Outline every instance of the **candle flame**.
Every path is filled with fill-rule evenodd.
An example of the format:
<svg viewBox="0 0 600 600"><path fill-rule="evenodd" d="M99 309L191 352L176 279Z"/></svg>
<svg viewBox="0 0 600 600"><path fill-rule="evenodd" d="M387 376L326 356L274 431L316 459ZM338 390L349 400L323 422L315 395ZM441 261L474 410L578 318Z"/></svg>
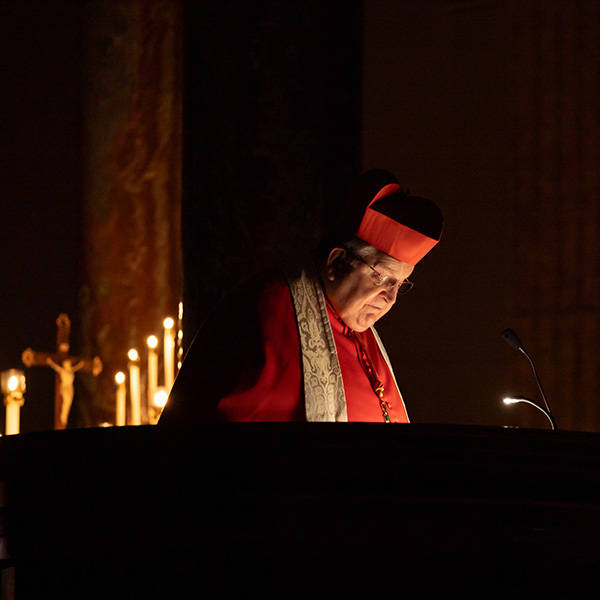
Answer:
<svg viewBox="0 0 600 600"><path fill-rule="evenodd" d="M138 360L139 356L137 351L134 349L130 349L128 353L128 356L131 361L135 361Z"/></svg>
<svg viewBox="0 0 600 600"><path fill-rule="evenodd" d="M116 383L120 384L124 383L125 379L125 374L122 372L118 372L117 374L116 372L115 379Z"/></svg>
<svg viewBox="0 0 600 600"><path fill-rule="evenodd" d="M150 348L156 348L158 345L158 340L156 336L152 335L153 336L149 336L147 340L147 343Z"/></svg>
<svg viewBox="0 0 600 600"><path fill-rule="evenodd" d="M158 390L155 394L153 399L155 406L159 407L160 408L164 408L167 402L168 396L167 392L163 389L162 390Z"/></svg>
<svg viewBox="0 0 600 600"><path fill-rule="evenodd" d="M8 390L12 392L18 389L19 382L17 376L14 375L9 378L8 383Z"/></svg>
<svg viewBox="0 0 600 600"><path fill-rule="evenodd" d="M163 324L166 329L170 329L173 328L174 324L174 320L170 317L169 317L164 320Z"/></svg>

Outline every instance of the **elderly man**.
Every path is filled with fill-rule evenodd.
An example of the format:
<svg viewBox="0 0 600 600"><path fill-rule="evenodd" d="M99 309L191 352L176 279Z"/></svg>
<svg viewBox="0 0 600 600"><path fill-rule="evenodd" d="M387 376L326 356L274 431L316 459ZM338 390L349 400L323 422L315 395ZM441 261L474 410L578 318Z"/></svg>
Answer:
<svg viewBox="0 0 600 600"><path fill-rule="evenodd" d="M185 359L160 422L166 424L220 421L327 421L408 422L408 416L387 355L373 325L392 308L397 298L411 289L410 277L416 264L440 241L443 217L437 206L427 199L408 195L397 182L383 184L381 178L375 178L379 183L355 234L337 235L329 238L318 248L311 263L285 273L275 270L260 274L240 286L213 311L197 335Z"/></svg>

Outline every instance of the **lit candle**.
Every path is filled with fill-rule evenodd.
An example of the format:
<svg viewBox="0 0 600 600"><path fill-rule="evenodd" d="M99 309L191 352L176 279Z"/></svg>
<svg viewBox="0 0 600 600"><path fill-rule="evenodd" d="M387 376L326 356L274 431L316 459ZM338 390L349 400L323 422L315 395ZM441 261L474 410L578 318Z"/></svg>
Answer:
<svg viewBox="0 0 600 600"><path fill-rule="evenodd" d="M24 402L24 393L26 388L24 372L14 369L3 371L0 375L0 383L4 397L4 402L6 407L5 428L6 435L18 434L20 431L20 409Z"/></svg>
<svg viewBox="0 0 600 600"><path fill-rule="evenodd" d="M174 322L172 318L166 318L164 321L164 360L165 386L169 392L170 391L174 381L174 359L175 345Z"/></svg>
<svg viewBox="0 0 600 600"><path fill-rule="evenodd" d="M157 424L161 415L163 409L166 404L168 397L167 389L163 386L161 386L156 389L151 403L149 407L149 420L150 424Z"/></svg>
<svg viewBox="0 0 600 600"><path fill-rule="evenodd" d="M148 352L148 397L147 401L149 406L152 401L158 385L158 355L156 349L158 345L158 340L155 335L147 338Z"/></svg>
<svg viewBox="0 0 600 600"><path fill-rule="evenodd" d="M115 376L115 380L117 384L116 399L116 417L115 422L116 426L126 426L126 399L125 374L122 372L118 372Z"/></svg>
<svg viewBox="0 0 600 600"><path fill-rule="evenodd" d="M167 402L168 398L168 394L165 388L161 386L156 392L154 396L154 404L157 408L162 409L164 408Z"/></svg>
<svg viewBox="0 0 600 600"><path fill-rule="evenodd" d="M141 425L141 393L140 378L139 357L138 353L135 349L131 349L128 354L130 360L129 365L129 369L131 404L132 413L131 414L131 425Z"/></svg>
<svg viewBox="0 0 600 600"><path fill-rule="evenodd" d="M20 406L19 402L14 400L12 395L16 392L18 385L18 378L14 375L10 377L8 384L8 388L10 392L9 400L5 402L6 406L6 422L5 427L6 435L18 434L20 430Z"/></svg>

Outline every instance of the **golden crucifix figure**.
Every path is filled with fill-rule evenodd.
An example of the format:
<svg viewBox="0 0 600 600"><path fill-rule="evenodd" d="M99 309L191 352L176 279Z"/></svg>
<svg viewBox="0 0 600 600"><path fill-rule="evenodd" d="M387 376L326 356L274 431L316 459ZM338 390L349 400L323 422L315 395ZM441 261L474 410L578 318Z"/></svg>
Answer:
<svg viewBox="0 0 600 600"><path fill-rule="evenodd" d="M54 429L66 429L69 414L74 396L74 381L75 373L79 371L92 373L96 377L102 370L103 366L99 356L92 359L69 355L70 345L69 341L71 322L67 315L63 313L56 319L57 329L57 349L55 353L37 352L28 347L22 354L22 362L26 367L39 366L49 366L56 371L55 386L55 396Z"/></svg>

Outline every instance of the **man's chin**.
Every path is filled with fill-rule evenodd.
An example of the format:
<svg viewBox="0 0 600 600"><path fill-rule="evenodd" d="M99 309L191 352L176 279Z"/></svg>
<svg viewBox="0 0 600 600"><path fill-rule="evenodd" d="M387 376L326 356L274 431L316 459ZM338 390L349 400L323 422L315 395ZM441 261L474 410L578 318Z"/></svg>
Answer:
<svg viewBox="0 0 600 600"><path fill-rule="evenodd" d="M378 319L380 315L379 314L369 314L365 316L361 317L361 319L355 323L355 327L350 327L355 331L360 333L365 331L374 325Z"/></svg>

